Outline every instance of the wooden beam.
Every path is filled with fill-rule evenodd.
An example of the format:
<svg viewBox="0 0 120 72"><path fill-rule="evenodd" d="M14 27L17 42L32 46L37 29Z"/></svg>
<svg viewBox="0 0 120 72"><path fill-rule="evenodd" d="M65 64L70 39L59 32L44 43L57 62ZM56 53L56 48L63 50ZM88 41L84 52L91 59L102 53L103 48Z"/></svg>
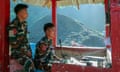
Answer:
<svg viewBox="0 0 120 72"><path fill-rule="evenodd" d="M56 21L57 23L56 18L56 8L57 4L56 6L56 0L52 0L52 21L56 28L55 33L54 42L53 40L53 45L56 46L56 42L57 43L56 41L57 37L57 25Z"/></svg>

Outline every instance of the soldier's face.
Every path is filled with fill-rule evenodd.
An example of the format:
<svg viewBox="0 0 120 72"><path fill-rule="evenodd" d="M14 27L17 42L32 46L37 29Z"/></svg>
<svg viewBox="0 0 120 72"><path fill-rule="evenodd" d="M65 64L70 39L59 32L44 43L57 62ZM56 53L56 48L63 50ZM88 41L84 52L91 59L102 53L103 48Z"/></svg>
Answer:
<svg viewBox="0 0 120 72"><path fill-rule="evenodd" d="M53 39L55 35L55 28L54 27L52 28L47 29L46 34L48 38Z"/></svg>
<svg viewBox="0 0 120 72"><path fill-rule="evenodd" d="M27 8L22 9L20 12L19 10L18 16L19 16L23 19L27 19L28 15Z"/></svg>

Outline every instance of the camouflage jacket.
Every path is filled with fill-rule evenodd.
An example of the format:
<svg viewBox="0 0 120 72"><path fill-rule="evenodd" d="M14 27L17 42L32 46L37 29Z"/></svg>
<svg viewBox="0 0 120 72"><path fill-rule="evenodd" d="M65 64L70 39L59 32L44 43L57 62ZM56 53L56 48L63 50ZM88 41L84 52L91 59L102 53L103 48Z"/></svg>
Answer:
<svg viewBox="0 0 120 72"><path fill-rule="evenodd" d="M9 39L9 43L11 47L10 53L11 51L11 56L15 57L16 59L16 57L19 58L21 56L26 55L24 54L28 51L31 51L30 44L29 46L27 35L28 31L27 33L27 25L26 21L22 22L20 22L18 18L15 18L10 24L8 27Z"/></svg>
<svg viewBox="0 0 120 72"><path fill-rule="evenodd" d="M55 52L53 47L52 44L52 40L48 40L48 38L47 37L43 37L36 45L36 49L35 58L36 61L44 63L49 63L51 59L52 61L54 56L55 56ZM42 48L40 46L44 44L47 48L46 50L43 54L42 52L40 48Z"/></svg>

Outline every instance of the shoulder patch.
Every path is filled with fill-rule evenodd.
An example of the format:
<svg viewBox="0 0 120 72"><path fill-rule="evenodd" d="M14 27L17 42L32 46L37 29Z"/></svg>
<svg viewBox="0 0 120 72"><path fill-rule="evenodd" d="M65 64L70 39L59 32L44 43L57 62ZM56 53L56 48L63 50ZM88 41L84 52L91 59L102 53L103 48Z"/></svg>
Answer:
<svg viewBox="0 0 120 72"><path fill-rule="evenodd" d="M16 28L13 29L9 31L9 36L14 36L18 33L17 32Z"/></svg>

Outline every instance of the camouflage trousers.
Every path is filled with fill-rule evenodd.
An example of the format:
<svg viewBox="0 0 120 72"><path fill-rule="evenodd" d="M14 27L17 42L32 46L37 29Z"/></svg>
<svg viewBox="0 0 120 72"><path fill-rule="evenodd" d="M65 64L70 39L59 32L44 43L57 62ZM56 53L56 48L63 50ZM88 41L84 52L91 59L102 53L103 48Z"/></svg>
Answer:
<svg viewBox="0 0 120 72"><path fill-rule="evenodd" d="M45 72L51 72L51 66L48 65L48 63L46 63L38 61L34 61L35 66L36 68L41 70Z"/></svg>
<svg viewBox="0 0 120 72"><path fill-rule="evenodd" d="M19 52L12 52L11 57L18 61L18 63L22 65L24 69L25 70L19 71L15 71L18 72L34 72L34 64L32 59L25 55L23 55Z"/></svg>

